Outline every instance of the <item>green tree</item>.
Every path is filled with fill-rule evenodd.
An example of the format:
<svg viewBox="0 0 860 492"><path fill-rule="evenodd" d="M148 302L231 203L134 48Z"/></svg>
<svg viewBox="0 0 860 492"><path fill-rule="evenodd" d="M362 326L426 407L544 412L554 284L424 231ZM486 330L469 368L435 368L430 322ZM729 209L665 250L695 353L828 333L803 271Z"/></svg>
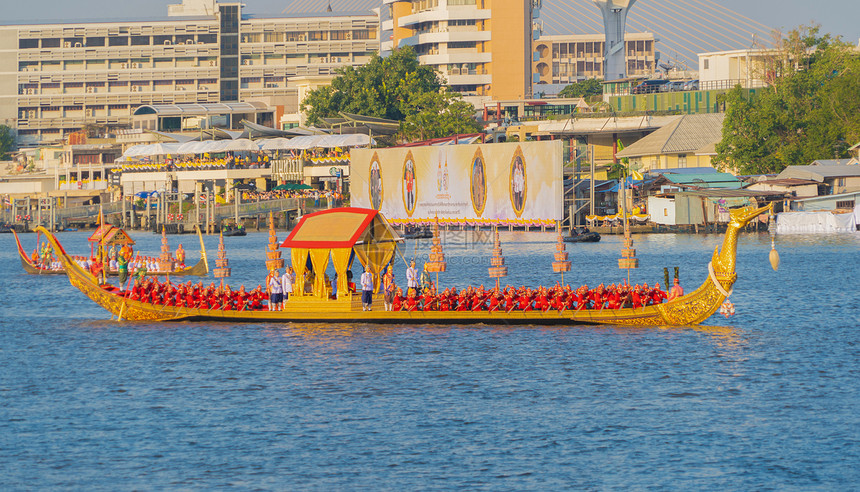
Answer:
<svg viewBox="0 0 860 492"><path fill-rule="evenodd" d="M411 113L410 107L415 105L412 100L426 93L438 93L442 86L439 74L434 68L419 64L417 56L411 47L404 47L393 51L386 59L376 55L365 65L358 67L345 67L338 70L338 76L333 79L331 86L310 91L300 108L306 112L310 124L319 124L321 118L337 116L339 112L345 112L395 120L402 120Z"/></svg>
<svg viewBox="0 0 860 492"><path fill-rule="evenodd" d="M0 160L8 160L10 157L9 153L15 150L15 139L13 129L5 125L0 125Z"/></svg>
<svg viewBox="0 0 860 492"><path fill-rule="evenodd" d="M408 116L406 116L402 125L401 137L405 140L424 140L458 134L475 133L481 129L475 118L475 108L470 104L461 100L458 95L444 91L438 92L427 92L411 98L408 109Z"/></svg>
<svg viewBox="0 0 860 492"><path fill-rule="evenodd" d="M774 54L763 61L760 76L768 83L767 87L756 90L754 95L738 86L725 95L726 115L723 127L723 138L716 148L715 162L721 169L733 169L742 174L758 174L777 173L789 165L805 165L817 159L848 157L847 149L860 139L860 55L850 46L827 35L819 36L817 27L802 27L776 40Z"/></svg>
<svg viewBox="0 0 860 492"><path fill-rule="evenodd" d="M593 79L593 78L577 82L566 86L558 95L559 97L576 98L580 97L589 98L597 96L602 96L602 85L598 79Z"/></svg>

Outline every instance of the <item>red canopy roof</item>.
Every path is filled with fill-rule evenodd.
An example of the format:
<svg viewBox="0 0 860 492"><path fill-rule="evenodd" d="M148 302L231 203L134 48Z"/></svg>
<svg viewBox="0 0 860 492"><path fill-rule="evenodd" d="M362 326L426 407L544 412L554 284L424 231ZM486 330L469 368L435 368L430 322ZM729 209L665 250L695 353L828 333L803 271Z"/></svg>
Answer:
<svg viewBox="0 0 860 492"><path fill-rule="evenodd" d="M378 214L378 210L359 208L338 208L313 213L303 216L298 224L280 246L287 248L349 248L353 247Z"/></svg>

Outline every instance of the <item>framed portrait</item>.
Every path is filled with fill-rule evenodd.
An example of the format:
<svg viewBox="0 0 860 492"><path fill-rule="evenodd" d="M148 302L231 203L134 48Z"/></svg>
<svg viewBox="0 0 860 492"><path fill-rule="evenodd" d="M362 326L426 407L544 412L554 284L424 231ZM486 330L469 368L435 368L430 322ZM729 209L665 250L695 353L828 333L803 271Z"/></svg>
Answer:
<svg viewBox="0 0 860 492"><path fill-rule="evenodd" d="M517 146L511 162L510 177L510 196L511 204L517 218L520 218L524 210L527 196L527 183L526 162L521 148Z"/></svg>
<svg viewBox="0 0 860 492"><path fill-rule="evenodd" d="M380 210L383 199L383 182L381 174L381 164L377 153L374 153L370 163L369 178L368 182L370 202L373 209Z"/></svg>
<svg viewBox="0 0 860 492"><path fill-rule="evenodd" d="M480 148L478 148L475 153L471 162L470 169L470 186L472 206L477 216L480 217L484 210L486 204L487 194L486 165Z"/></svg>
<svg viewBox="0 0 860 492"><path fill-rule="evenodd" d="M413 154L410 150L406 156L404 161L402 173L402 191L404 208L410 218L415 210L417 202L417 181Z"/></svg>

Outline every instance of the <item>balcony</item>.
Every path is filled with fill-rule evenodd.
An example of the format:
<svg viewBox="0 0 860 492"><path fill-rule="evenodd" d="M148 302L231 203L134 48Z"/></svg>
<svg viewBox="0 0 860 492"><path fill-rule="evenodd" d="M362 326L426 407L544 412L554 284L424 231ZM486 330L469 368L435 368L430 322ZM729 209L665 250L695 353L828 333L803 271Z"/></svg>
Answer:
<svg viewBox="0 0 860 492"><path fill-rule="evenodd" d="M398 21L398 27L409 27L420 23L454 20L486 20L491 18L490 10L484 9L478 9L474 6L466 6L458 8L436 9L423 11L418 13L402 17Z"/></svg>
<svg viewBox="0 0 860 492"><path fill-rule="evenodd" d="M464 63L488 63L492 61L492 57L491 53L466 52L454 52L456 53L436 54L431 54L419 56L419 63L427 65L461 64Z"/></svg>

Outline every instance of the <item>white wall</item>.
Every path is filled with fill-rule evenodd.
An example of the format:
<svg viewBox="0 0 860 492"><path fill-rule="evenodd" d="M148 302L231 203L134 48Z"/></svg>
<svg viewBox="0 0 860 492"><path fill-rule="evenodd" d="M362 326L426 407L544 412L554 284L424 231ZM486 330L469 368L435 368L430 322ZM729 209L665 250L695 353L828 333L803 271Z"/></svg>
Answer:
<svg viewBox="0 0 860 492"><path fill-rule="evenodd" d="M664 225L675 225L675 199L653 196L649 196L647 200L647 209L650 214L652 221L657 224Z"/></svg>

